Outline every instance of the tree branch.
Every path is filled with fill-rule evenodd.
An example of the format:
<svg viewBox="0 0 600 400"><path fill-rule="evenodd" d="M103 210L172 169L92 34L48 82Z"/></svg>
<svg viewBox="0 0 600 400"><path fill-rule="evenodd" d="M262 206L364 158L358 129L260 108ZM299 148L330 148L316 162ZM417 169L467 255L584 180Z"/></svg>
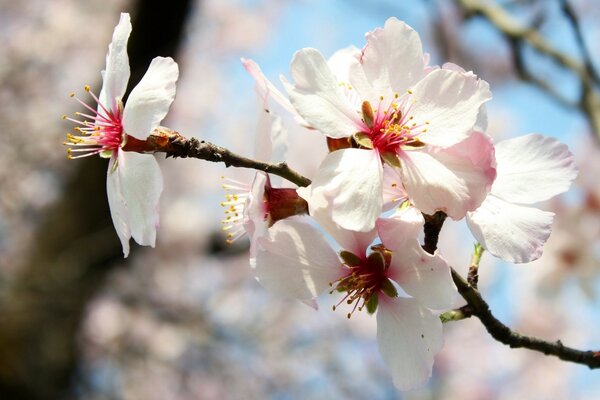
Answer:
<svg viewBox="0 0 600 400"><path fill-rule="evenodd" d="M151 153L163 152L168 157L195 158L212 162L222 162L228 167L232 166L237 167L255 169L279 176L299 186L304 187L310 185L311 181L305 177L293 170L284 162L276 164L272 164L247 158L236 154L227 149L202 140L192 138L188 139L181 135L177 132L165 127L159 127L150 135L146 141L140 141L130 136L124 150Z"/></svg>
<svg viewBox="0 0 600 400"><path fill-rule="evenodd" d="M529 45L539 53L548 57L558 64L576 75L581 85L581 92L578 107L585 114L595 134L596 139L600 140L600 97L595 89L595 77L586 64L553 47L536 29L524 26L512 18L510 14L496 4L479 0L455 0L468 14L481 16L490 22L509 42L514 48L524 44ZM549 87L543 80L536 78L530 73L524 69L522 64L519 72L519 65L516 65L520 77L548 92ZM548 93L564 104L564 98L556 96L556 91L552 90Z"/></svg>
<svg viewBox="0 0 600 400"><path fill-rule="evenodd" d="M460 294L467 303L467 306L457 310L450 311L441 315L442 322L454 321L474 316L478 318L492 337L498 341L512 348L525 348L557 357L562 360L585 365L592 369L600 369L600 351L583 351L564 346L561 341L551 342L528 336L522 335L512 330L497 319L492 313L489 307L477 289L470 284L451 267L452 278ZM444 213L438 212L432 216L425 216L425 243L422 247L428 252L433 254L437 247L437 242L445 217Z"/></svg>

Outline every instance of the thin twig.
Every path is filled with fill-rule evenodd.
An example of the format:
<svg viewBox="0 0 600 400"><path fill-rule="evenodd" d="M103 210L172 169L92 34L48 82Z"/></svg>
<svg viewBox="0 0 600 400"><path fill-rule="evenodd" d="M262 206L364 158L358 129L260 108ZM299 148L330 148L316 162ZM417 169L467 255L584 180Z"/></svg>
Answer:
<svg viewBox="0 0 600 400"><path fill-rule="evenodd" d="M452 278L460 294L467 303L466 307L446 313L441 315L442 322L454 321L474 316L480 320L490 335L498 341L512 348L525 348L542 353L546 355L551 355L563 360L585 365L592 369L600 369L600 351L583 351L564 346L561 341L551 342L528 336L522 335L512 330L497 319L492 313L488 305L482 297L478 290L471 285L451 267ZM424 249L432 254L437 247L437 240L445 218L434 218L428 216L425 223L425 242Z"/></svg>
<svg viewBox="0 0 600 400"><path fill-rule="evenodd" d="M191 138L185 138L177 132L164 127L159 127L144 141L139 141L135 139L128 139L127 145L123 148L127 151L135 151L149 153L155 153L160 152L165 153L167 157L195 158L213 162L222 162L228 167L232 166L236 167L253 169L280 176L285 179L299 186L304 187L310 185L311 181L305 177L293 170L285 163L272 164L244 157L236 154L227 149L202 140Z"/></svg>

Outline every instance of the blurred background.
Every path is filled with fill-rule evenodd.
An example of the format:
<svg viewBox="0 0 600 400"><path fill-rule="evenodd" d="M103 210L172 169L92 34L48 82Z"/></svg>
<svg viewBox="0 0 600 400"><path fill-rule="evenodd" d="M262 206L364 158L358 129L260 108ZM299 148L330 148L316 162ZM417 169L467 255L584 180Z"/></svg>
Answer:
<svg viewBox="0 0 600 400"><path fill-rule="evenodd" d="M195 160L160 158L166 186L161 201L161 225L156 249L134 247L129 259L124 259L108 213L105 191L106 159L67 160L62 141L72 126L60 118L80 107L68 96L72 91L83 97L83 85L90 84L98 94L107 47L121 11L132 13L133 31L129 46L132 70L131 89L154 56L173 56L181 70L175 102L164 124L186 136L208 140L244 155L252 155L259 108L253 82L239 63L239 57L254 58L273 82L287 72L293 52L303 47L316 47L327 56L348 45L364 46L364 35L393 15L417 29L433 64L453 61L490 82L494 96L488 107L489 134L498 140L537 131L568 143L578 161L581 174L571 192L540 207L557 212L553 233L541 259L529 265L506 265L485 254L480 272L482 293L498 318L520 332L583 349L600 350L600 185L600 102L598 95L600 60L600 3L596 0L455 0L376 1L334 0L182 0L169 2L113 0L0 0L0 369L0 399L549 399L597 399L600 392L600 373L525 350L512 350L493 340L476 319L445 324L445 348L436 358L433 378L425 388L404 394L396 391L376 349L374 319L360 314L348 321L344 313L330 311L327 298L318 313L304 305L272 297L252 278L243 239L228 247L221 231L221 175L247 180L252 172L226 170L224 166ZM458 271L466 274L474 241L463 222L447 222L442 231L440 251ZM313 166L301 150L313 142L312 151L325 151L325 143L305 132L290 127L290 166L309 175Z"/></svg>

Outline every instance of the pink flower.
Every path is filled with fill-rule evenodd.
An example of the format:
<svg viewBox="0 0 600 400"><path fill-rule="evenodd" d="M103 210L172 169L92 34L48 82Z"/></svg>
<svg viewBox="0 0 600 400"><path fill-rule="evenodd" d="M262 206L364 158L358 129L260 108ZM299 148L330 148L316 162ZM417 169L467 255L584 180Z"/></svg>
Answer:
<svg viewBox="0 0 600 400"><path fill-rule="evenodd" d="M524 263L538 259L542 254L543 246L550 235L554 214L529 206L535 203L547 200L567 190L577 175L577 171L572 155L567 146L554 139L537 134L531 134L502 141L496 145L497 177L488 196L478 209L468 214L467 219L468 226L475 237L490 253L504 260L516 263Z"/></svg>
<svg viewBox="0 0 600 400"><path fill-rule="evenodd" d="M171 58L158 57L153 59L146 73L140 82L132 91L124 107L122 101L130 75L129 62L127 52L127 42L132 29L129 14L122 13L118 24L115 28L106 59L106 69L102 71L103 85L99 96L95 96L86 85L86 91L90 93L97 105L95 109L78 100L89 110L89 114L76 114L88 119L84 121L67 118L81 126L75 128L79 135L68 134L66 143L69 147L69 158L78 158L98 154L102 157L110 158L107 176L107 194L114 226L121 241L125 258L129 253L129 239L133 237L137 243L154 247L156 238L156 231L159 223L158 202L163 188L162 177L157 161L153 156L130 151L124 151L124 147L134 148L146 139L165 117L175 95L175 83L178 77L178 66Z"/></svg>
<svg viewBox="0 0 600 400"><path fill-rule="evenodd" d="M390 17L383 28L367 34L367 44L362 52L348 50L329 65L316 49L302 49L295 54L291 64L294 85L287 85L291 103L308 124L331 138L352 138L352 147L332 152L323 161L318 175L310 186L300 192L312 209L327 208L335 222L347 229L365 231L372 229L382 209L382 161L397 169L407 193L416 207L428 214L442 209L455 219L463 218L467 211L472 211L483 201L493 180L493 149L482 136L477 139L484 147L477 150L472 142L467 142L480 118L482 107L491 97L488 84L473 74L450 68L426 70L420 39L415 31L399 20ZM487 160L487 165L468 165L472 159ZM456 147L451 151L446 150L461 143L469 150Z"/></svg>
<svg viewBox="0 0 600 400"><path fill-rule="evenodd" d="M404 390L424 384L431 375L434 355L442 348L442 326L440 320L429 308L440 309L452 306L456 293L447 264L439 255L431 255L423 251L417 239L424 223L422 216L414 207L400 209L393 217L378 220L376 229L368 232L353 232L344 229L327 219L327 214L318 214L314 216L320 224L337 242L343 250L337 253L328 245L323 235L319 230L296 217L279 221L270 229L268 239L263 239L256 258L256 275L260 283L270 291L282 296L294 298L309 303L321 293L327 290L331 294L338 292L344 296L334 309L345 303L350 309L348 317L364 308L370 313L377 313L378 332L377 336L380 352L392 375L396 386ZM371 246L378 233L382 243ZM398 296L398 287L411 297Z"/></svg>

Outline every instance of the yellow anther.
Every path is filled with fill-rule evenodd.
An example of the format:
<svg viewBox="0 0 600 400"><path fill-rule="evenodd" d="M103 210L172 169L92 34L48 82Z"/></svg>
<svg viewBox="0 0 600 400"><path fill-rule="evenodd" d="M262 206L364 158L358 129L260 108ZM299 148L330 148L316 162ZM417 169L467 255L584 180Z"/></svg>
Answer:
<svg viewBox="0 0 600 400"><path fill-rule="evenodd" d="M413 94L412 90L407 90L408 95L409 94Z"/></svg>
<svg viewBox="0 0 600 400"><path fill-rule="evenodd" d="M69 98L70 96L71 98L75 96L75 94L76 93L72 92L69 94Z"/></svg>
<svg viewBox="0 0 600 400"><path fill-rule="evenodd" d="M86 92L90 92L91 89L89 85L85 85L84 88L84 89Z"/></svg>
<svg viewBox="0 0 600 400"><path fill-rule="evenodd" d="M399 98L399 94L398 93L394 93L394 96L396 99Z"/></svg>
<svg viewBox="0 0 600 400"><path fill-rule="evenodd" d="M67 115L63 115L62 118L64 120L68 119L67 118Z"/></svg>

